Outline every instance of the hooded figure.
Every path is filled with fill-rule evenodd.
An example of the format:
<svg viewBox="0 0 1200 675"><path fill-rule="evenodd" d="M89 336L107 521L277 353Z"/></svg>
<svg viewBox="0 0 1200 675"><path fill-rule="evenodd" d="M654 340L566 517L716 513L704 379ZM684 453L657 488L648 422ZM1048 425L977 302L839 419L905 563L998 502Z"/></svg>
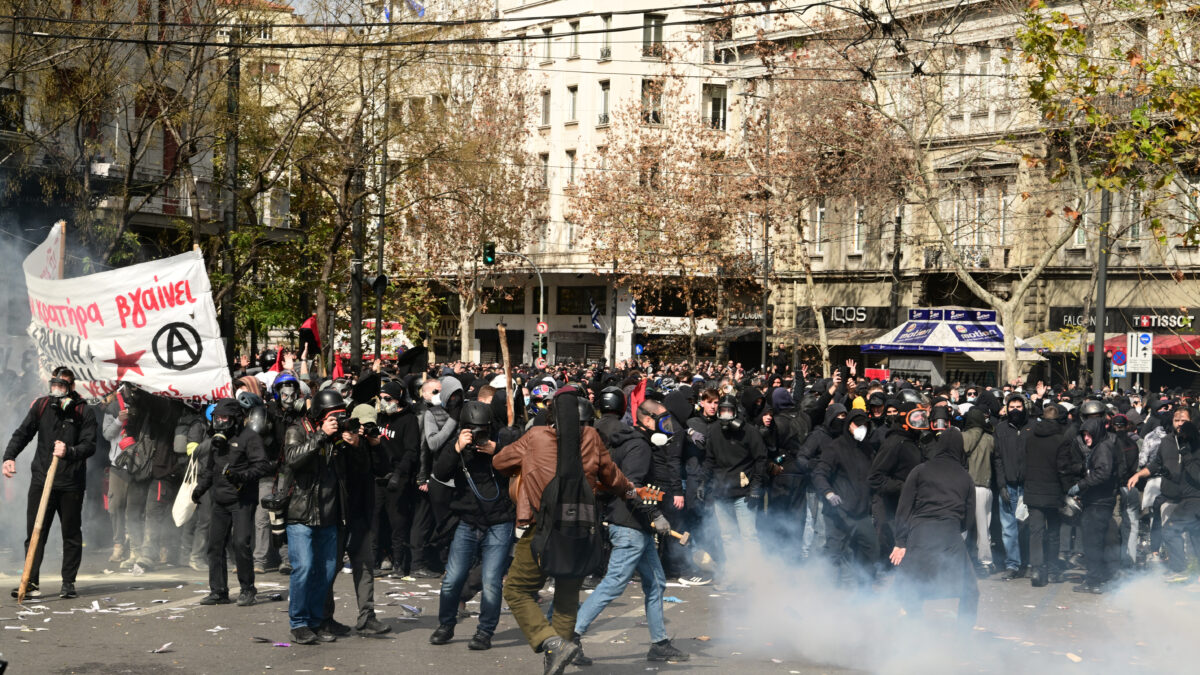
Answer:
<svg viewBox="0 0 1200 675"><path fill-rule="evenodd" d="M1084 583L1073 588L1076 592L1095 593L1103 592L1101 586L1109 580L1111 571L1105 552L1105 541L1115 505L1117 488L1117 454L1114 441L1109 436L1103 417L1094 417L1083 421L1080 432L1090 451L1086 459L1086 471L1082 479L1068 489L1067 495L1079 497L1083 507L1081 525L1084 553L1087 571Z"/></svg>
<svg viewBox="0 0 1200 675"><path fill-rule="evenodd" d="M959 597L958 618L960 626L967 629L973 627L977 615L979 592L963 536L974 513L974 482L959 460L963 453L962 434L953 428L940 434L929 450L929 458L910 473L904 484L897 510L896 547L889 558L899 567L898 585L905 588L905 604L910 614L918 613L925 599Z"/></svg>
<svg viewBox="0 0 1200 675"><path fill-rule="evenodd" d="M891 424L880 448L873 458L868 478L872 493L872 514L874 518L881 551L889 553L894 543L894 522L898 501L905 481L913 469L921 463L922 455L918 442L920 431L907 429L903 425L903 416L916 407L912 402L898 405L901 419Z"/></svg>

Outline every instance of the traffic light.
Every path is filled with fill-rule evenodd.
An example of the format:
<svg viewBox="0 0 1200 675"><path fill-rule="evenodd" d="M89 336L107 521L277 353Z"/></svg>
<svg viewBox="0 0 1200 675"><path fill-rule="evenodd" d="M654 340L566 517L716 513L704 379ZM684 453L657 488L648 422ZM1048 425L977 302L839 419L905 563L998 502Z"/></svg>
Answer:
<svg viewBox="0 0 1200 675"><path fill-rule="evenodd" d="M494 242L484 242L483 247L483 263L486 265L494 265L496 261L496 246Z"/></svg>
<svg viewBox="0 0 1200 675"><path fill-rule="evenodd" d="M547 336L543 335L540 338L540 344L539 353L541 357L545 358L548 354L548 341Z"/></svg>
<svg viewBox="0 0 1200 675"><path fill-rule="evenodd" d="M540 350L540 338L535 338L531 345L531 355L534 361L538 358Z"/></svg>

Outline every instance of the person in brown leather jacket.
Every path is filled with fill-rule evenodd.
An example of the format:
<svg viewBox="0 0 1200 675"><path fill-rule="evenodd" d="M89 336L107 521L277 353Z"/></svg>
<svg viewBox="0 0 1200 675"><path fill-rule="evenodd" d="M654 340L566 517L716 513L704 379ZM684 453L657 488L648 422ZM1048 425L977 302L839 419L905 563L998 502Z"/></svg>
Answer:
<svg viewBox="0 0 1200 675"><path fill-rule="evenodd" d="M561 673L581 649L573 640L582 578L556 578L552 626L534 598L545 584L547 577L538 565L530 548L536 529L536 515L541 504L542 492L556 473L558 452L557 429L552 426L535 426L520 438L503 449L493 459L494 469L514 478L510 481L510 495L515 505L519 537L504 586L503 596L534 652L546 652L546 673ZM594 491L606 491L622 494L633 490L633 485L613 461L598 432L592 427L584 425L580 429L580 451L584 473ZM563 394L575 392L561 390L551 404L549 419L555 420L554 405Z"/></svg>

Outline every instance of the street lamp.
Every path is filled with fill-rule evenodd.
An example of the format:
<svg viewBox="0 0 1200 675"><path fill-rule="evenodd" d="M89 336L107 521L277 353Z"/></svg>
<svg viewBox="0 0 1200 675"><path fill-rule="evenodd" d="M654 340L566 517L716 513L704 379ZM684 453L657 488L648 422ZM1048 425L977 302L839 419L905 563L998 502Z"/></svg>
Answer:
<svg viewBox="0 0 1200 675"><path fill-rule="evenodd" d="M761 320L761 332L760 367L765 373L767 366L767 320L769 271L770 267L769 256L770 204L771 191L767 189L765 198L767 202L763 220L763 254ZM764 170L770 173L771 133L771 110L770 95L774 92L768 77L769 93L767 97L748 92L739 92L740 96L749 98L768 99L766 114L765 159Z"/></svg>

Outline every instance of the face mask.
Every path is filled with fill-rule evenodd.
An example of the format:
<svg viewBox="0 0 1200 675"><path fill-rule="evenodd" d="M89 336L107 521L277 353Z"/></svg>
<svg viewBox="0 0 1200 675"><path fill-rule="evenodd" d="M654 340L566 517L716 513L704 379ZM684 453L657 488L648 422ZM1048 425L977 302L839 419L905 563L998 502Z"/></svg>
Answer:
<svg viewBox="0 0 1200 675"><path fill-rule="evenodd" d="M65 389L55 388L51 388L49 395L54 398L62 398L67 396L67 392Z"/></svg>
<svg viewBox="0 0 1200 675"><path fill-rule="evenodd" d="M1019 427L1024 425L1027 421L1027 414L1025 410L1021 409L1010 409L1007 416L1009 421L1013 424Z"/></svg>
<svg viewBox="0 0 1200 675"><path fill-rule="evenodd" d="M867 432L866 428L862 426L856 426L852 433L852 435L856 441L861 442L866 438Z"/></svg>
<svg viewBox="0 0 1200 675"><path fill-rule="evenodd" d="M973 403L977 400L977 396L967 396L965 400L969 403Z"/></svg>
<svg viewBox="0 0 1200 675"><path fill-rule="evenodd" d="M439 394L435 394L430 397L429 402L431 406L439 406L443 403Z"/></svg>
<svg viewBox="0 0 1200 675"><path fill-rule="evenodd" d="M398 412L400 407L398 402L394 400L380 401L380 412L390 415Z"/></svg>
<svg viewBox="0 0 1200 675"><path fill-rule="evenodd" d="M651 433L650 440L651 444L657 447L665 446L669 441L669 435L659 432Z"/></svg>

